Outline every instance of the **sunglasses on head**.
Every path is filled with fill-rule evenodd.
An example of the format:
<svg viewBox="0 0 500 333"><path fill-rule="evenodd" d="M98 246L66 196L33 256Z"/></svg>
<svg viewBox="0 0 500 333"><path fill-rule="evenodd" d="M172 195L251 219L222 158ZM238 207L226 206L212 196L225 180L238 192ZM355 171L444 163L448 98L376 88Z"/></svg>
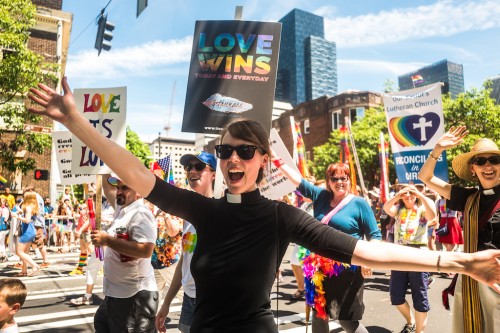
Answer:
<svg viewBox="0 0 500 333"><path fill-rule="evenodd" d="M476 165L478 166L482 166L486 164L488 162L493 165L497 165L500 164L500 155L492 155L494 156L486 157L477 157L473 159L471 163Z"/></svg>
<svg viewBox="0 0 500 333"><path fill-rule="evenodd" d="M345 182L350 178L346 176L341 176L343 177L330 177L330 181L335 182L339 181L344 182Z"/></svg>
<svg viewBox="0 0 500 333"><path fill-rule="evenodd" d="M189 172L190 171L194 168L197 171L203 171L207 166L208 165L204 163L200 161L201 162L191 163L189 164L184 167L184 170Z"/></svg>
<svg viewBox="0 0 500 333"><path fill-rule="evenodd" d="M223 160L229 159L234 150L240 158L244 160L249 160L253 158L257 149L262 153L264 153L263 150L253 145L242 145L234 147L229 145L223 144L225 145L216 145L215 148L217 157Z"/></svg>

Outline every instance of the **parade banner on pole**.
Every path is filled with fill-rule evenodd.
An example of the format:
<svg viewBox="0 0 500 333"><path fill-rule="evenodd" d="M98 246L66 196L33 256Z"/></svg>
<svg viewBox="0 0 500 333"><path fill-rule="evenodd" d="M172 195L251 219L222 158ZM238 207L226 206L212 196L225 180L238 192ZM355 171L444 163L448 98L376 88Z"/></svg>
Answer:
<svg viewBox="0 0 500 333"><path fill-rule="evenodd" d="M84 174L74 173L72 170L72 134L68 131L54 131L52 134L52 143L55 150L55 154L59 171L60 181L61 185L69 185L90 183L95 182L96 178L95 174Z"/></svg>
<svg viewBox="0 0 500 333"><path fill-rule="evenodd" d="M388 94L384 94L384 102L391 146L397 177L400 183L422 183L418 178L418 173L438 140L444 134L444 121L442 108L441 87L440 83L422 87ZM438 159L435 171L436 176L446 181L448 180L448 171L445 151Z"/></svg>
<svg viewBox="0 0 500 333"><path fill-rule="evenodd" d="M272 200L279 200L281 197L290 193L296 189L294 185L279 169L275 167L273 163L270 163L271 170L269 175L265 176L260 185L260 191L262 195ZM277 131L273 128L270 133L270 146L276 153L276 155L281 157L284 163L293 168L296 172L300 172L293 160Z"/></svg>
<svg viewBox="0 0 500 333"><path fill-rule="evenodd" d="M126 87L117 87L115 88L105 88L75 89L73 93L77 107L95 128L102 134L111 140L124 147L126 138L126 118L127 96ZM83 142L73 135L72 138L72 171L76 174L104 174L112 172Z"/></svg>
<svg viewBox="0 0 500 333"><path fill-rule="evenodd" d="M217 134L230 122L235 119L244 118L255 120L261 123L266 129L270 130L275 88L281 29L281 23L272 22L236 21L197 21L195 27L182 128L182 132L206 133Z"/></svg>

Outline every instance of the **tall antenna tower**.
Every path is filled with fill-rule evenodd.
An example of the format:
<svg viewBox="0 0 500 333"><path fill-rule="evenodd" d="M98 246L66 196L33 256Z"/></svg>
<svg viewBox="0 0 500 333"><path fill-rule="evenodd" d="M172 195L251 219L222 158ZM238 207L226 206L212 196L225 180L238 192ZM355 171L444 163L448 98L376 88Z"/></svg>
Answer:
<svg viewBox="0 0 500 333"><path fill-rule="evenodd" d="M176 85L176 81L174 81L172 89L172 91L170 103L170 107L168 113L168 117L166 122L164 126L164 129L168 138L169 134L169 133L171 129L171 124L170 126L172 112L173 110L173 105L175 93Z"/></svg>

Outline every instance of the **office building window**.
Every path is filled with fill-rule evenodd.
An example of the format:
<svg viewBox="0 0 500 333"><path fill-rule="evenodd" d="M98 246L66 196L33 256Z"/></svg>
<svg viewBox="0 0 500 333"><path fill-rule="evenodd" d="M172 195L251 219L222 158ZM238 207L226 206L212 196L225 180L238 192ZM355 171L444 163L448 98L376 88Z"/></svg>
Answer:
<svg viewBox="0 0 500 333"><path fill-rule="evenodd" d="M304 134L308 134L310 131L310 124L309 119L305 119L304 122Z"/></svg>

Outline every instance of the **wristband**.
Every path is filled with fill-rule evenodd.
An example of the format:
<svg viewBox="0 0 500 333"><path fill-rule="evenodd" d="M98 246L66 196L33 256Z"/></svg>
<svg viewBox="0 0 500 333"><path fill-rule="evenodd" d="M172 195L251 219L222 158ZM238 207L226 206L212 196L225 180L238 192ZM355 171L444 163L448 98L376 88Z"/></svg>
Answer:
<svg viewBox="0 0 500 333"><path fill-rule="evenodd" d="M438 157L440 156L436 157L432 154L432 150L429 154L429 157L435 159L436 161L440 158Z"/></svg>
<svg viewBox="0 0 500 333"><path fill-rule="evenodd" d="M272 161L273 163L276 168L280 168L281 166L285 164L281 158L277 158L279 159L276 159Z"/></svg>
<svg viewBox="0 0 500 333"><path fill-rule="evenodd" d="M437 273L441 273L440 271L440 267L441 255L438 255L436 267L437 267Z"/></svg>

